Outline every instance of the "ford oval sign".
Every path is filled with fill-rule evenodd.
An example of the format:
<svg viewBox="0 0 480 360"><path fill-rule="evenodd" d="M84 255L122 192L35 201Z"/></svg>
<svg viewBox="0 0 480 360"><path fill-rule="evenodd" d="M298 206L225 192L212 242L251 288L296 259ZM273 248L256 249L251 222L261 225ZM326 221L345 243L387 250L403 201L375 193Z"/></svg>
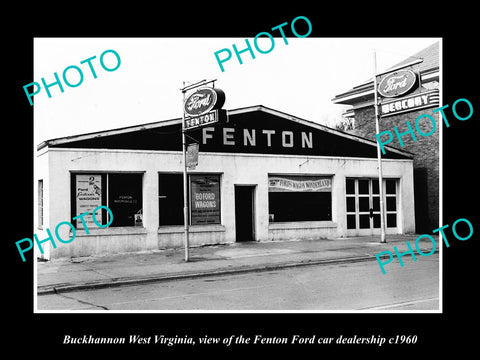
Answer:
<svg viewBox="0 0 480 360"><path fill-rule="evenodd" d="M398 70L388 75L382 79L378 86L378 91L381 96L386 97L395 97L403 95L407 93L414 87L417 82L417 76L413 71L409 70Z"/></svg>
<svg viewBox="0 0 480 360"><path fill-rule="evenodd" d="M197 116L208 112L213 109L220 109L223 105L225 101L225 94L221 89L217 89L208 87L200 88L186 98L184 105L184 110L187 115L192 116Z"/></svg>

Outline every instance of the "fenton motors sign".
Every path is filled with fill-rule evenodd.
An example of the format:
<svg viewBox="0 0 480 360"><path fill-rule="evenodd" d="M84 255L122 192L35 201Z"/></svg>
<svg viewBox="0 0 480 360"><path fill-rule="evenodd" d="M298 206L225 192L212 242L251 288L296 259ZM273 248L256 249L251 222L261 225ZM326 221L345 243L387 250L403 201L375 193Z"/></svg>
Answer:
<svg viewBox="0 0 480 360"><path fill-rule="evenodd" d="M194 117L204 114L212 110L216 109L220 109L223 105L225 101L225 95L222 90L208 87L202 87L197 90L186 98L184 105L184 109L185 113L189 116Z"/></svg>
<svg viewBox="0 0 480 360"><path fill-rule="evenodd" d="M381 96L386 97L397 97L403 95L407 93L416 85L417 81L417 76L413 71L409 70L398 70L388 75L382 79L378 86L378 91Z"/></svg>

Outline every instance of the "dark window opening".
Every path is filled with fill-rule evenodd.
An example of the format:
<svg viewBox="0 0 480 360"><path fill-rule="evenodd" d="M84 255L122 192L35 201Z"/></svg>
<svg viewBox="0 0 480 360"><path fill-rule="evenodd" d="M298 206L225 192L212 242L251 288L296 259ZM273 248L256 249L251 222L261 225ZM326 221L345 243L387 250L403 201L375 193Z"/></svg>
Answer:
<svg viewBox="0 0 480 360"><path fill-rule="evenodd" d="M141 225L142 221L142 216L137 216L142 214L142 174L108 174L108 206L113 214L113 221L110 227L117 227Z"/></svg>
<svg viewBox="0 0 480 360"><path fill-rule="evenodd" d="M184 221L183 208L184 204L183 187L183 174L159 174L159 193L158 197L159 209L159 225L183 225Z"/></svg>
<svg viewBox="0 0 480 360"><path fill-rule="evenodd" d="M331 210L331 192L269 192L269 214L273 214L273 222L310 221L324 221L332 219Z"/></svg>

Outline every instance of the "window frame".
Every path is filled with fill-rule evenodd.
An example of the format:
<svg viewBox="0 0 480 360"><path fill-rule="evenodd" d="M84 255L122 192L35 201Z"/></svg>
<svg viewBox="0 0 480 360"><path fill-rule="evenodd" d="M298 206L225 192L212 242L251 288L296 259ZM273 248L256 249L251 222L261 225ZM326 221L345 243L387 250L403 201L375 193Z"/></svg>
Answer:
<svg viewBox="0 0 480 360"><path fill-rule="evenodd" d="M201 172L197 173L188 173L187 192L188 216L188 223L189 227L197 227L214 225L222 225L223 221L222 212L222 183L223 173L219 172ZM158 204L159 228L178 227L184 227L183 202L183 173L176 171L159 171L157 176L158 190L157 194ZM218 196L219 206L218 204L219 209L218 222L205 224L192 224L192 204L191 193L192 177L191 176L218 176L219 192L219 198ZM161 207L160 197L164 195L160 193L160 177L163 175L177 175L182 178L181 195L179 198L182 202L181 211L181 224L166 224L162 223L161 216L161 212L160 205Z"/></svg>
<svg viewBox="0 0 480 360"><path fill-rule="evenodd" d="M37 184L37 223L38 221L37 228L39 229L43 229L44 221L44 183L43 179L38 179Z"/></svg>
<svg viewBox="0 0 480 360"><path fill-rule="evenodd" d="M140 226L135 224L135 222L131 225L125 225L115 226L109 225L109 228L117 229L122 228L145 228L145 225L143 221L144 197L144 177L145 171L102 171L94 170L92 171L70 171L70 197L72 225L78 230L83 230L84 228L81 220L73 220L74 217L78 216L77 211L76 186L77 182L77 175L97 175L101 176L101 189L102 187L100 205L107 206L110 210L109 201L109 175L112 174L119 175L126 174L124 175L136 174L141 176L141 201L142 225ZM102 225L108 224L110 215L108 211L105 209L101 209L102 215ZM95 229L103 229L96 227L93 228L89 225L88 230ZM113 214L113 215L115 219L115 214Z"/></svg>
<svg viewBox="0 0 480 360"><path fill-rule="evenodd" d="M370 230L381 229L380 221L378 218L378 226L376 227L374 218L370 219L370 225L368 228L364 227L360 227L360 215L366 215L367 211L360 211L360 198L364 197L364 198L368 197L372 208L375 208L375 198L380 198L380 194L374 192L374 181L378 182L378 178L374 177L361 177L345 176L345 202L346 230L365 230L372 229ZM398 220L399 222L399 186L400 178L383 178L384 193L385 219L385 228L392 229L399 227ZM359 194L359 180L369 180L369 194ZM395 181L395 193L387 194L386 185L388 181ZM395 210L387 210L387 198L395 198ZM355 198L355 211L349 211L347 207L348 198ZM347 193L347 181L352 180L354 181L354 193ZM395 226L388 226L388 215L395 215ZM354 215L355 223L355 227L349 227L349 219ZM380 214L380 209L373 211L375 216Z"/></svg>
<svg viewBox="0 0 480 360"><path fill-rule="evenodd" d="M268 203L267 207L268 215L268 219L269 225L278 224L305 223L331 223L333 220L334 204L333 197L333 193L334 175L330 174L287 174L269 173L267 176L267 182L271 178L282 177L293 180L296 178L301 178L306 179L310 178L318 180L325 179L329 179L331 183L330 187L330 191L285 191L291 193L301 193L305 194L316 193L326 193L330 194L329 215L328 219L315 219L297 220L275 221L275 215L276 214L272 213L271 204L270 193L278 193L273 191L270 191L270 187L267 183L267 195Z"/></svg>

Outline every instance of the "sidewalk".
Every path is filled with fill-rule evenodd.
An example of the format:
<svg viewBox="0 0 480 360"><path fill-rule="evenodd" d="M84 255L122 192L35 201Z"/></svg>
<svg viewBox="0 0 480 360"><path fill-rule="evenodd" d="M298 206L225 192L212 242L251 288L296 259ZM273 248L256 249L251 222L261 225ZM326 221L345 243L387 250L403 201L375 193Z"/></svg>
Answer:
<svg viewBox="0 0 480 360"><path fill-rule="evenodd" d="M373 260L377 261L375 255L383 251L390 251L394 253L393 247L397 246L399 253L408 250L406 241L410 242L415 251L414 243L418 235L388 235L386 244L379 243L379 236L291 241L255 242L205 246L190 249L190 262L184 262L184 249L171 249L103 256L56 259L45 262L37 261L37 295L86 289L115 286L217 275L225 275L244 272L261 271L290 267L320 264L332 264ZM426 253L430 252L432 245L422 240L420 248ZM437 242L436 252L438 252L438 237L433 236ZM396 258L392 264L399 266Z"/></svg>

